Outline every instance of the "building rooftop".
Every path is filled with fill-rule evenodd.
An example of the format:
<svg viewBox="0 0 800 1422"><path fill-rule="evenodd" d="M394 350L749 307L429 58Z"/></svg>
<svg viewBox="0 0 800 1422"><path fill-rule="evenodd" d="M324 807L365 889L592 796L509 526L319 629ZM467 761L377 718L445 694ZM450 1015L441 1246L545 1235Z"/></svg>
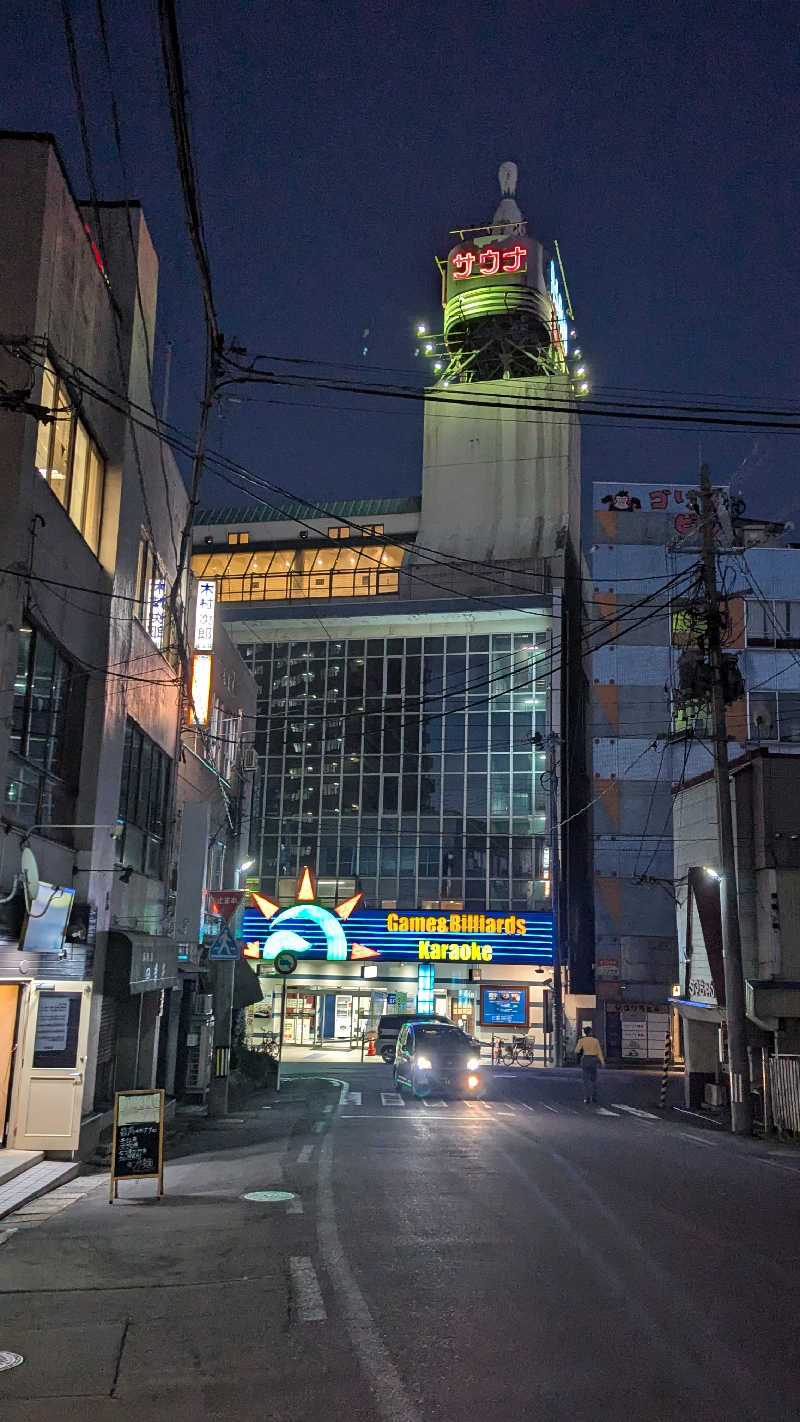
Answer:
<svg viewBox="0 0 800 1422"><path fill-rule="evenodd" d="M301 500L270 503L256 503L245 506L229 506L213 509L199 509L195 517L195 524L200 526L334 518L362 518L419 512L421 505L420 495L399 498L383 497L327 501L322 505Z"/></svg>

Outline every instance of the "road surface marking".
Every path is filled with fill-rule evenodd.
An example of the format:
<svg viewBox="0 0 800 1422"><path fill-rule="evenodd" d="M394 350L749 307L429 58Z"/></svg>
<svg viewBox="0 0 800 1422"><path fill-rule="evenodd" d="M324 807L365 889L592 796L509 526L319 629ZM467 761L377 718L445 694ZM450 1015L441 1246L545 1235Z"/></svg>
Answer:
<svg viewBox="0 0 800 1422"><path fill-rule="evenodd" d="M371 1385L377 1406L376 1410L382 1422L421 1422L420 1415L406 1392L403 1382L383 1342L366 1300L357 1283L340 1240L336 1219L332 1178L333 1136L328 1136L321 1149L317 1220L317 1227L320 1249L332 1284L339 1297L353 1348Z"/></svg>
<svg viewBox="0 0 800 1422"><path fill-rule="evenodd" d="M303 1146L298 1154L297 1163L302 1165L308 1163L312 1155L314 1148L313 1144L310 1143Z"/></svg>
<svg viewBox="0 0 800 1422"><path fill-rule="evenodd" d="M326 1114L330 1114L334 1109L332 1105L328 1104L323 1107L323 1112Z"/></svg>
<svg viewBox="0 0 800 1422"><path fill-rule="evenodd" d="M319 1134L324 1131L328 1123L319 1119L318 1121L314 1122L312 1128L312 1132Z"/></svg>
<svg viewBox="0 0 800 1422"><path fill-rule="evenodd" d="M384 1107L389 1106L396 1106L405 1107L405 1102L401 1094L396 1092L382 1092L380 1093L381 1099L381 1103Z"/></svg>
<svg viewBox="0 0 800 1422"><path fill-rule="evenodd" d="M679 1132L682 1138L695 1144L713 1148L716 1148L716 1142L711 1140L705 1139L694 1134L685 1132Z"/></svg>
<svg viewBox="0 0 800 1422"><path fill-rule="evenodd" d="M626 1112L639 1118L657 1121L662 1118L655 1114L629 1105L619 1103L612 1103L615 1110Z"/></svg>
<svg viewBox="0 0 800 1422"><path fill-rule="evenodd" d="M324 1321L328 1318L322 1297L316 1273L310 1258L294 1256L289 1258L289 1264L294 1311L299 1322L304 1323Z"/></svg>
<svg viewBox="0 0 800 1422"><path fill-rule="evenodd" d="M673 1109L681 1114L692 1116L703 1121L707 1124L720 1128L722 1127L722 1122L715 1120L707 1114L680 1107L674 1107Z"/></svg>
<svg viewBox="0 0 800 1422"><path fill-rule="evenodd" d="M541 1105L546 1109L554 1113L558 1114L558 1108L551 1106L546 1103L542 1102Z"/></svg>
<svg viewBox="0 0 800 1422"><path fill-rule="evenodd" d="M286 1214L304 1214L304 1209L302 1201L299 1196L294 1198L287 1207Z"/></svg>
<svg viewBox="0 0 800 1422"><path fill-rule="evenodd" d="M598 1107L596 1114L617 1118L617 1113L604 1107Z"/></svg>
<svg viewBox="0 0 800 1422"><path fill-rule="evenodd" d="M344 1104L348 1105L353 1104L351 1105L361 1106L362 1102L362 1093L359 1091L349 1091Z"/></svg>

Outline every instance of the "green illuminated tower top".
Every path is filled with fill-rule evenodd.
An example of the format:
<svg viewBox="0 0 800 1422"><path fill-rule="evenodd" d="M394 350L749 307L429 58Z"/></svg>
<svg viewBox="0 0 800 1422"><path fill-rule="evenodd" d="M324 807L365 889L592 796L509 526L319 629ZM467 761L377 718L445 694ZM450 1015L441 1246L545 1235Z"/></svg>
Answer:
<svg viewBox="0 0 800 1422"><path fill-rule="evenodd" d="M569 337L564 298L556 262L550 259L545 277L543 246L527 232L527 223L516 202L517 166L505 161L498 170L502 198L489 225L454 230L460 240L439 265L442 274L444 317L444 340L449 362L441 380L446 384L532 377L565 372Z"/></svg>

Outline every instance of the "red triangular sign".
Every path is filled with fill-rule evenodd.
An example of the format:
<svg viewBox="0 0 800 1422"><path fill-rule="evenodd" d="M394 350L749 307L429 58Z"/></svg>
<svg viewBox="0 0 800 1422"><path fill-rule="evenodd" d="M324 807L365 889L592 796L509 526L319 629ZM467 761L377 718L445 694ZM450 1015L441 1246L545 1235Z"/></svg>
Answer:
<svg viewBox="0 0 800 1422"><path fill-rule="evenodd" d="M238 890L222 890L218 891L210 891L211 913L218 914L226 923L230 920L242 901L244 891Z"/></svg>

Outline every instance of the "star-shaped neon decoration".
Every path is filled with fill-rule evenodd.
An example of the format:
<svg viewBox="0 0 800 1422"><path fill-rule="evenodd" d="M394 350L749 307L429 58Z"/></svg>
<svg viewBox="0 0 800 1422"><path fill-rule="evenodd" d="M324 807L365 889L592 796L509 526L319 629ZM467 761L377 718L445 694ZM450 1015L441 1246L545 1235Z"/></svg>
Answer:
<svg viewBox="0 0 800 1422"><path fill-rule="evenodd" d="M295 908L307 908L310 916L313 908L319 916L334 914L342 921L346 921L362 901L364 894L360 892L335 906L331 912L316 903L316 886L310 869L305 866L299 880ZM334 936L326 932L327 954L328 959L363 959L381 955L379 951L357 943L350 945L349 955L343 932L339 929ZM279 914L289 916L292 912L291 908L281 910L280 905L261 894L253 892L252 901L268 922ZM243 952L245 956L270 957L266 941L257 954L253 951L255 944L248 944ZM304 951L298 946L297 951Z"/></svg>

